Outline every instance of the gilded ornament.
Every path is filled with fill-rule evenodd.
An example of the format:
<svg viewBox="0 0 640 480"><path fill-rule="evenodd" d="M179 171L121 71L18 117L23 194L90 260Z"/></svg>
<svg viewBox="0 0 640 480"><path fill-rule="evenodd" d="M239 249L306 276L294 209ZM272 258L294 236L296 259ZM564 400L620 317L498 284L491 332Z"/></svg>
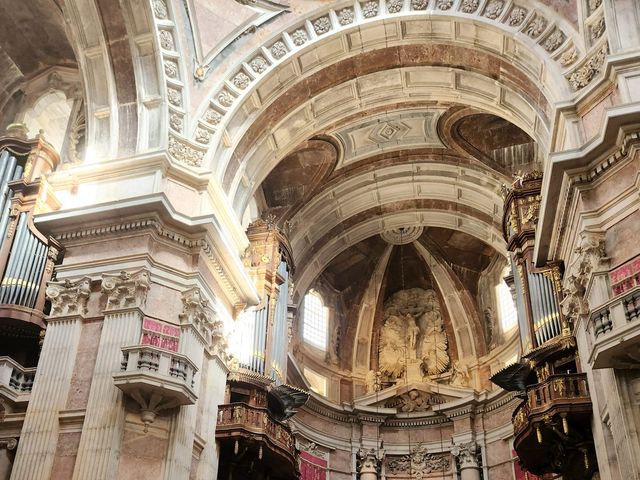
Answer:
<svg viewBox="0 0 640 480"><path fill-rule="evenodd" d="M602 4L602 0L589 0L589 5L590 13L592 13Z"/></svg>
<svg viewBox="0 0 640 480"><path fill-rule="evenodd" d="M451 466L450 457L448 453L428 453L426 447L419 443L413 448L409 454L398 458L394 457L388 458L386 467L388 472L394 475L405 475L410 473L417 478L423 478L425 475L438 472L448 472Z"/></svg>
<svg viewBox="0 0 640 480"><path fill-rule="evenodd" d="M169 142L168 151L171 156L177 160L187 165L199 167L202 163L204 156L204 152L196 149L188 145L172 135L169 135Z"/></svg>
<svg viewBox="0 0 640 480"><path fill-rule="evenodd" d="M577 58L577 53L576 49L572 47L568 50L562 54L559 60L560 64L564 66L567 66L573 63Z"/></svg>
<svg viewBox="0 0 640 480"><path fill-rule="evenodd" d="M605 31L606 29L606 25L604 16L602 16L595 24L590 27L591 37L592 40L594 41L601 37Z"/></svg>
<svg viewBox="0 0 640 480"><path fill-rule="evenodd" d="M570 84L574 90L580 90L590 83L593 78L600 70L606 57L607 51L607 45L604 45L601 49L596 52L587 62L567 77Z"/></svg>
<svg viewBox="0 0 640 480"><path fill-rule="evenodd" d="M331 24L329 18L325 16L316 19L313 23L314 30L318 36L329 32L331 28Z"/></svg>

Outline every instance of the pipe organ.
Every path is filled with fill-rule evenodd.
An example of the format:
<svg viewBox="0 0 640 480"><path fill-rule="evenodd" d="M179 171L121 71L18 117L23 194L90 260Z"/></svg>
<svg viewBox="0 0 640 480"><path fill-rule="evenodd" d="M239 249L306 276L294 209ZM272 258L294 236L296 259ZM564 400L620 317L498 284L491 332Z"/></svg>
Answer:
<svg viewBox="0 0 640 480"><path fill-rule="evenodd" d="M533 172L514 182L513 188L504 192L505 203L503 221L503 232L510 254L516 294L516 302L523 351L530 351L561 335L568 326L560 310L560 302L562 298L561 279L561 266L556 263L549 263L541 267L534 265L532 260L535 237L535 230L540 206L542 178L539 173Z"/></svg>
<svg viewBox="0 0 640 480"><path fill-rule="evenodd" d="M286 238L270 218L257 220L250 225L247 234L251 244L245 253L243 260L261 295L261 303L244 311L236 321L236 334L239 347L235 353L238 367L230 372L227 385L227 397L224 404L220 406L216 435L220 448L220 458L219 477L231 480L250 478L281 480L293 480L299 478L298 465L298 453L289 427L285 420L294 415L298 408L308 400L308 393L286 384L286 371L289 343L289 296L293 266L290 247ZM252 458L260 458L260 473L256 473Z"/></svg>
<svg viewBox="0 0 640 480"><path fill-rule="evenodd" d="M290 272L293 264L287 239L276 226L260 218L249 227L248 234L251 244L245 255L244 261L262 296L261 305L248 309L240 315L237 326L242 344L238 354L240 367L257 374L266 376L279 384L285 382L288 347L288 311Z"/></svg>
<svg viewBox="0 0 640 480"><path fill-rule="evenodd" d="M44 286L51 277L53 265L57 258L60 248L54 240L45 236L35 228L33 215L59 207L47 191L47 185L42 175L51 172L59 162L59 156L40 134L35 139L27 140L24 127L15 124L7 129L7 135L0 139L0 269L2 276L0 283L0 307L3 317L30 322L43 327L43 312L45 305Z"/></svg>
<svg viewBox="0 0 640 480"><path fill-rule="evenodd" d="M511 260L521 343L523 354L519 361L494 374L491 380L502 388L516 392L523 400L513 414L512 421L514 428L514 447L524 468L529 472L538 475L561 473L564 480L589 479L597 467L593 443L586 440L592 438L590 428L592 408L586 375L579 371L579 364L576 360L576 341L572 334L573 325L562 313L561 265L553 262L537 267L532 261L542 182L541 174L533 172L519 178L504 194L503 230Z"/></svg>

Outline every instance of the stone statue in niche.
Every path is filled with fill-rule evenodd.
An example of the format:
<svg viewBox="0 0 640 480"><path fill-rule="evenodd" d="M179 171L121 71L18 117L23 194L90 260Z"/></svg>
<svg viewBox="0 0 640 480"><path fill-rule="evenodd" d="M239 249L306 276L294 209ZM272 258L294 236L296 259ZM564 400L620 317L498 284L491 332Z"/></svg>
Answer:
<svg viewBox="0 0 640 480"><path fill-rule="evenodd" d="M378 371L369 370L366 375L365 380L365 391L367 394L377 392L381 390L382 386L381 373Z"/></svg>
<svg viewBox="0 0 640 480"><path fill-rule="evenodd" d="M402 378L406 375L409 381L423 381L425 376L435 375L444 372L450 364L447 339L440 311L440 305L435 291L417 288L398 291L384 303L383 326L380 333L379 352L379 364L381 373L391 380Z"/></svg>
<svg viewBox="0 0 640 480"><path fill-rule="evenodd" d="M454 361L452 367L452 373L450 383L455 386L459 386L468 387L471 381L471 377L468 368L467 364L460 361Z"/></svg>
<svg viewBox="0 0 640 480"><path fill-rule="evenodd" d="M488 348L492 348L496 346L497 335L496 320L494 312L492 307L488 307L483 310L485 325L485 333L487 345Z"/></svg>
<svg viewBox="0 0 640 480"><path fill-rule="evenodd" d="M339 358L341 334L341 326L338 320L336 319L333 327L330 342L329 350L327 353L327 359L331 364L335 365L339 365Z"/></svg>

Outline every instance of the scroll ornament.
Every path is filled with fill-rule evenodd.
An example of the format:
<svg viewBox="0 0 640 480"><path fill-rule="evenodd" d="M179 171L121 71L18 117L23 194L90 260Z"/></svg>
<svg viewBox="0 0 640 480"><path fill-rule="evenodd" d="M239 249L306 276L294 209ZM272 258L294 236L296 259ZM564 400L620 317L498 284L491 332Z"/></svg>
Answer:
<svg viewBox="0 0 640 480"><path fill-rule="evenodd" d="M52 281L48 283L45 294L52 304L49 318L76 315L85 315L87 312L87 303L91 290L90 286L91 280L89 277L84 277L74 282L68 279L58 282Z"/></svg>
<svg viewBox="0 0 640 480"><path fill-rule="evenodd" d="M149 273L146 269L142 269L134 272L121 271L118 275L108 274L104 274L102 281L102 292L106 295L107 299L105 310L112 310L126 308L134 308L142 306L146 300L147 293L150 286L150 278Z"/></svg>

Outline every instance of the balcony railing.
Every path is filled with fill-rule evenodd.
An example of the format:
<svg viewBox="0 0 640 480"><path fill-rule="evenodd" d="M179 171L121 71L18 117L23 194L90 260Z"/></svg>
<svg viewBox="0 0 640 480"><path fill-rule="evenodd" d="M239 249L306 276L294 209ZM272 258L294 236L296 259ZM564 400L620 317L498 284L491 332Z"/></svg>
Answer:
<svg viewBox="0 0 640 480"><path fill-rule="evenodd" d="M628 356L632 350L631 346L640 344L640 286L637 286L616 297L605 304L593 310L590 316L588 328L589 333L588 340L590 349L588 359L594 368L613 368L635 366L640 366L637 358Z"/></svg>
<svg viewBox="0 0 640 480"><path fill-rule="evenodd" d="M114 382L118 388L133 396L141 394L158 394L166 400L170 401L172 406L194 404L197 398L194 389L194 380L197 369L191 360L184 355L148 345L137 345L122 348L123 356L120 372L114 375Z"/></svg>
<svg viewBox="0 0 640 480"><path fill-rule="evenodd" d="M5 398L16 404L28 403L33 384L36 371L36 368L25 368L9 357L3 356L0 359L0 395Z"/></svg>
<svg viewBox="0 0 640 480"><path fill-rule="evenodd" d="M531 420L531 417L544 414L557 407L590 404L591 400L586 375L582 373L560 375L551 375L546 381L527 388L527 400L520 405L513 414L513 422L516 436L523 431Z"/></svg>
<svg viewBox="0 0 640 480"><path fill-rule="evenodd" d="M234 431L241 431L250 434L254 434L263 435L266 440L283 451L294 460L294 442L292 434L287 427L273 419L266 408L250 406L244 403L233 403L229 404L221 405L218 410L217 427L217 435L232 436Z"/></svg>

